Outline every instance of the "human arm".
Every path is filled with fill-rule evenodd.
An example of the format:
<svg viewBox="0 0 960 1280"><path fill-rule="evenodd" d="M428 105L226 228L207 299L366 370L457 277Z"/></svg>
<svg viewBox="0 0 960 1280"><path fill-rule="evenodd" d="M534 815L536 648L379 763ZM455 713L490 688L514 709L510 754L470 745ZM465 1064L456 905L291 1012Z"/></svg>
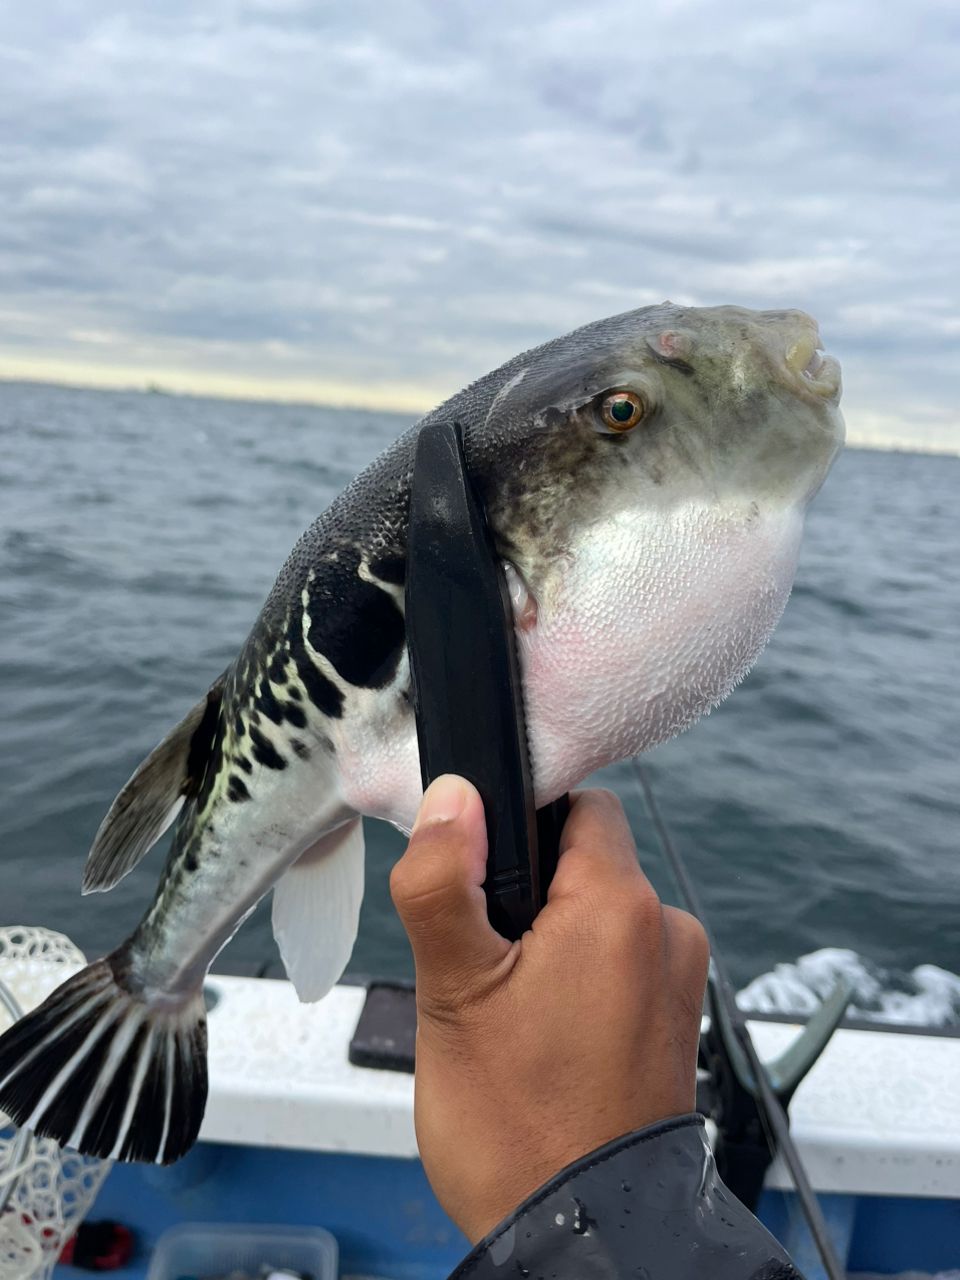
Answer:
<svg viewBox="0 0 960 1280"><path fill-rule="evenodd" d="M561 858L546 905L524 938L511 944L490 928L483 895L486 843L482 804L475 790L460 779L444 778L429 789L408 849L392 875L393 896L410 937L417 969L418 1015L416 1102L417 1135L426 1172L443 1206L477 1246L454 1275L503 1277L506 1259L520 1274L594 1277L643 1275L658 1280L710 1275L715 1280L782 1280L797 1276L780 1247L718 1180L695 1106L697 1043L709 951L702 929L692 917L661 904L638 864L634 844L618 801L602 792L577 795L561 841Z"/></svg>

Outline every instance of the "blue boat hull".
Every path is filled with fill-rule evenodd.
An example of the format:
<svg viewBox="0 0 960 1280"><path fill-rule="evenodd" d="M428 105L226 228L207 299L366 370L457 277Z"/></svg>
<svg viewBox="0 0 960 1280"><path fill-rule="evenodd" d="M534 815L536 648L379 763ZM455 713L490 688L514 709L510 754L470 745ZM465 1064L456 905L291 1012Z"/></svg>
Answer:
<svg viewBox="0 0 960 1280"><path fill-rule="evenodd" d="M469 1247L437 1203L418 1160L202 1143L179 1164L169 1169L117 1165L108 1177L90 1217L114 1219L134 1228L138 1241L138 1253L131 1267L113 1274L120 1280L143 1280L154 1243L167 1228L186 1221L320 1225L332 1232L340 1244L342 1274L383 1277L389 1280L443 1280ZM847 1270L891 1274L912 1269L933 1272L960 1265L960 1201L875 1197L823 1196L821 1200L838 1236L846 1236ZM777 1236L799 1251L803 1242L793 1237L801 1218L791 1196L773 1191L765 1193L760 1215ZM78 1273L61 1267L54 1273L61 1280Z"/></svg>

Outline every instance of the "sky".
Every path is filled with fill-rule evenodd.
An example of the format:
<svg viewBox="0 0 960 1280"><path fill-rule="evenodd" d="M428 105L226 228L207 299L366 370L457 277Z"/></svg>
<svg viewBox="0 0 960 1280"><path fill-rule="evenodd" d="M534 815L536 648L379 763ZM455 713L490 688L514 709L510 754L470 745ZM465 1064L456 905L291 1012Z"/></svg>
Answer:
<svg viewBox="0 0 960 1280"><path fill-rule="evenodd" d="M781 6L737 0L203 0L51 0L3 7L0 16L0 376L423 410L520 350L595 318L670 298L677 303L806 308L819 319L826 347L843 361L850 439L960 451L960 13L954 0L893 5L837 0Z"/></svg>

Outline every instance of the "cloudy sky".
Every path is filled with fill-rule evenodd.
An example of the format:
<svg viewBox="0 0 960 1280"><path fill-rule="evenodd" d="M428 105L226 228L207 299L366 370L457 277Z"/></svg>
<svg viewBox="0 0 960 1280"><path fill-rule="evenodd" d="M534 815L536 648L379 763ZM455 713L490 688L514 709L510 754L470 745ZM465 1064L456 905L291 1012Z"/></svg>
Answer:
<svg viewBox="0 0 960 1280"><path fill-rule="evenodd" d="M412 408L426 407L518 350L596 317L656 301L805 307L819 317L826 342L845 364L850 436L960 448L960 7L951 0L913 0L909 6L830 0L783 6L737 0L315 0L46 0L4 7L0 23L0 376L21 376Z"/></svg>

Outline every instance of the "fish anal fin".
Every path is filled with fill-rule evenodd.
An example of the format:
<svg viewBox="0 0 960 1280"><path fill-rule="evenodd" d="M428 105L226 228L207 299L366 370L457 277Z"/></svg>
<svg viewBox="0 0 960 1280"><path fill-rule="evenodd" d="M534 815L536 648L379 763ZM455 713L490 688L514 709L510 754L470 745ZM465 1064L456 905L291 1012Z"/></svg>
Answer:
<svg viewBox="0 0 960 1280"><path fill-rule="evenodd" d="M325 996L342 974L349 960L357 933L364 881L364 842L361 818L356 818L330 832L307 850L285 873L274 889L273 908L273 931L288 975L301 1001L312 1002Z"/></svg>
<svg viewBox="0 0 960 1280"><path fill-rule="evenodd" d="M135 867L176 818L187 796L199 789L215 737L219 721L225 677L220 677L204 697L147 757L118 794L97 832L85 865L82 888L84 893L108 891Z"/></svg>

